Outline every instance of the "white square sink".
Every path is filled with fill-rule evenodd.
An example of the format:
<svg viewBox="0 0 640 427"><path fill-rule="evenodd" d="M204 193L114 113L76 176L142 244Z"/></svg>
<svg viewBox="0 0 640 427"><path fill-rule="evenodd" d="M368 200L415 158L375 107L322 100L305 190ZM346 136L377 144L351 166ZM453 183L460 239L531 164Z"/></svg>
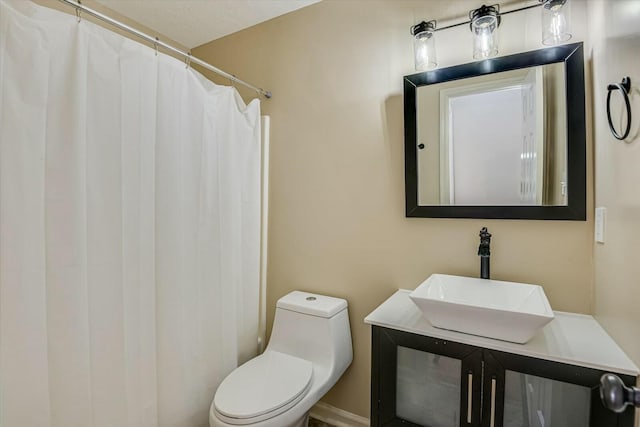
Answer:
<svg viewBox="0 0 640 427"><path fill-rule="evenodd" d="M433 274L410 294L410 297L434 327L517 343L526 343L540 329L555 317L541 286L521 283L500 281L441 274Z"/></svg>

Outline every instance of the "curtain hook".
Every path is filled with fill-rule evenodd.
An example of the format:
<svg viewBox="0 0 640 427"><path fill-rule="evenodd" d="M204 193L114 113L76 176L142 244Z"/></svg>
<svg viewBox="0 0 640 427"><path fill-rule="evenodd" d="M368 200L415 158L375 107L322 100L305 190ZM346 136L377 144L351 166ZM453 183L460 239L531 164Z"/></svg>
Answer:
<svg viewBox="0 0 640 427"><path fill-rule="evenodd" d="M81 16L81 8L79 7L76 7L76 10L77 22L80 23L82 19ZM82 4L82 1L80 0L76 0L78 5L79 6L83 5Z"/></svg>
<svg viewBox="0 0 640 427"><path fill-rule="evenodd" d="M190 67L191 57L191 52L188 52L186 57L185 58L186 67L184 68L188 69Z"/></svg>
<svg viewBox="0 0 640 427"><path fill-rule="evenodd" d="M155 49L155 55L158 56L158 44L159 38L157 37L155 37L154 47Z"/></svg>

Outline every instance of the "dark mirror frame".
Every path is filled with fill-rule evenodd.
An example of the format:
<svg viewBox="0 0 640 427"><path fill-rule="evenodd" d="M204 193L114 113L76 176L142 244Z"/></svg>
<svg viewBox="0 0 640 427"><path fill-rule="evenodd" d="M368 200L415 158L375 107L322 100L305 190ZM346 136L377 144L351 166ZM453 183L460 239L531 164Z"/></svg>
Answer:
<svg viewBox="0 0 640 427"><path fill-rule="evenodd" d="M406 217L451 218L518 219L547 220L586 220L586 141L584 65L583 44L580 42L481 61L404 76L405 169L405 187ZM564 206L452 206L418 205L416 89L422 86L500 72L554 63L564 62L565 66L567 118L567 160L568 204Z"/></svg>

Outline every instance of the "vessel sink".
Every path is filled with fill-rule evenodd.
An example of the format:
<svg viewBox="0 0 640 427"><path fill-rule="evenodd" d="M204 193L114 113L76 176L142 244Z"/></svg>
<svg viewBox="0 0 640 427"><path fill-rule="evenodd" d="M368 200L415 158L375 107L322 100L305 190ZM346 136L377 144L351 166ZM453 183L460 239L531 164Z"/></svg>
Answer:
<svg viewBox="0 0 640 427"><path fill-rule="evenodd" d="M438 274L433 274L411 293L410 297L434 327L517 343L526 343L540 329L555 317L541 286L529 284Z"/></svg>

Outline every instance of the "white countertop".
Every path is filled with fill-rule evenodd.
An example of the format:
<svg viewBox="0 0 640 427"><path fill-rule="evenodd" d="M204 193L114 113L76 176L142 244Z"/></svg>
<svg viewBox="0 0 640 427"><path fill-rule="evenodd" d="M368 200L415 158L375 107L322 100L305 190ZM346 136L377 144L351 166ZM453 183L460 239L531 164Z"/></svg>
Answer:
<svg viewBox="0 0 640 427"><path fill-rule="evenodd" d="M526 344L518 344L451 331L436 328L432 326L419 309L409 298L410 290L399 290L378 307L365 318L365 323L436 338L444 339L474 346L596 369L635 376L640 373L639 369L628 357L592 316L565 312L554 312L555 318L540 331Z"/></svg>

